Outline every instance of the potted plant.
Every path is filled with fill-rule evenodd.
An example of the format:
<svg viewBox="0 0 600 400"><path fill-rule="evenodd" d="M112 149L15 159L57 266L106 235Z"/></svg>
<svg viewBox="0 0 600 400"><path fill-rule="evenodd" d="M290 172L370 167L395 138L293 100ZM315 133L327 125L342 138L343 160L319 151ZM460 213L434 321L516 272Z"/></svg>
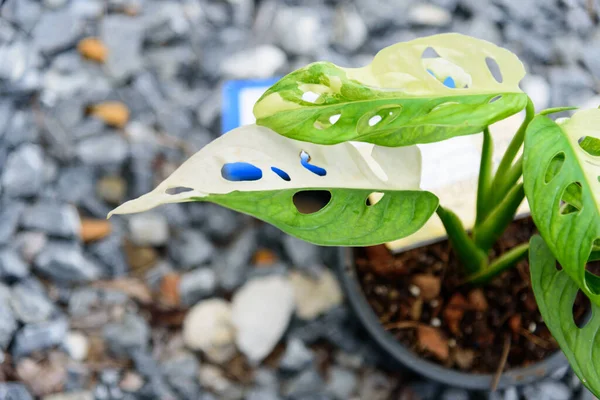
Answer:
<svg viewBox="0 0 600 400"><path fill-rule="evenodd" d="M471 335L461 330L465 314L493 297L510 297L514 293L514 274L521 273L520 284L532 284L538 310L578 376L593 393L600 394L596 352L600 349L596 334L600 326L600 279L585 267L600 255L600 109L579 111L569 119L552 120L547 115L574 108L557 108L535 113L533 103L518 86L526 71L515 55L490 43L458 34L443 34L400 43L380 51L368 67L347 69L325 62L313 63L282 78L259 99L254 108L257 124L237 128L204 147L150 193L122 205L111 213L117 214L143 211L164 203L191 201L210 201L256 217L274 225L289 234L319 245L353 247L373 246L407 236L419 230L436 213L443 223L452 251L442 247L437 249L443 264L453 258L452 276L440 280L442 293L446 282L454 282L447 299L445 313L424 323L420 318L398 319L404 313L393 311L394 327L386 329L362 296L350 298L370 330L391 352L421 372L447 382L472 387L489 386L493 376L459 373L444 361L445 349L424 348L424 355L440 365L415 355L392 335L393 330L409 329L417 339L420 334L438 339L441 325L458 338ZM456 214L440 205L435 194L420 189L421 159L417 144L443 141L460 135L483 134L474 228L468 232ZM492 168L493 139L487 127L525 109L526 115L495 172ZM543 374L562 359L550 351L541 372L536 366L505 373L502 382L511 384L530 379L521 374ZM591 314L585 326L575 324L572 307L578 290L591 301ZM496 349L497 337L478 340L478 348L491 348L501 362L498 370L503 371L511 336L501 337L503 345ZM529 242L496 247L508 229L528 239L536 227L541 236L534 235ZM526 195L535 227L525 220L514 226L515 213ZM296 206L306 193L315 194L325 202L315 211ZM352 259L344 250L346 279L358 288ZM498 317L497 329L520 324L509 314ZM498 66L502 77L495 77L488 65L489 58ZM530 275L517 265L529 255ZM475 294L466 303L453 294ZM436 52L434 58L421 58L430 48ZM407 308L400 295L394 307ZM359 150L349 142L369 143ZM378 247L367 249L375 259ZM430 301L429 311L439 307ZM529 306L537 311L532 297ZM527 340L536 341L532 333Z"/></svg>

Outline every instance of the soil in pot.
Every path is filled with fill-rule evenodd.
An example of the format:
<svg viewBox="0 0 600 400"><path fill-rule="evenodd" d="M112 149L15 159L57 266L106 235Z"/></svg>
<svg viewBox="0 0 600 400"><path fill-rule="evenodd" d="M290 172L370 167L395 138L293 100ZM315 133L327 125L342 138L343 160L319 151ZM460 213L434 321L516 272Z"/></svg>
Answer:
<svg viewBox="0 0 600 400"><path fill-rule="evenodd" d="M502 364L507 368L523 367L536 363L558 350L558 346L545 325L539 313L530 283L529 267L526 259L486 284L480 287L465 284L461 265L453 253L448 242L444 241L393 255L384 245L355 249L357 275L368 302L375 312L384 328L396 337L398 341L421 356L447 367L471 373L495 373ZM525 218L512 223L493 249L494 257L522 243L527 242L536 231L531 218ZM589 307L589 300L580 293L577 297L573 309L574 320L581 324Z"/></svg>

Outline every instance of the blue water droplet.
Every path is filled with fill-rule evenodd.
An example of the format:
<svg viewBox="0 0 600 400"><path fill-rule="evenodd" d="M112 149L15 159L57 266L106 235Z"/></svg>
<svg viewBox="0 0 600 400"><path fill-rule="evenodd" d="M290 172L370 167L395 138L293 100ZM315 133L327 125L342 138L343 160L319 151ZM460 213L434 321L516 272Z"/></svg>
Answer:
<svg viewBox="0 0 600 400"><path fill-rule="evenodd" d="M291 179L289 175L284 171L276 167L271 167L271 170L284 180L286 181L290 181Z"/></svg>
<svg viewBox="0 0 600 400"><path fill-rule="evenodd" d="M454 80L452 77L448 76L443 82L444 85L450 88L456 88L456 85Z"/></svg>
<svg viewBox="0 0 600 400"><path fill-rule="evenodd" d="M262 171L257 167L251 164L243 162L236 162L234 163L228 163L223 166L221 172L223 178L230 181L254 181L258 180L262 178Z"/></svg>
<svg viewBox="0 0 600 400"><path fill-rule="evenodd" d="M326 170L322 168L315 165L310 164L310 155L304 151L301 151L300 155L301 165L307 169L308 170L320 176L325 176L327 172L326 171Z"/></svg>

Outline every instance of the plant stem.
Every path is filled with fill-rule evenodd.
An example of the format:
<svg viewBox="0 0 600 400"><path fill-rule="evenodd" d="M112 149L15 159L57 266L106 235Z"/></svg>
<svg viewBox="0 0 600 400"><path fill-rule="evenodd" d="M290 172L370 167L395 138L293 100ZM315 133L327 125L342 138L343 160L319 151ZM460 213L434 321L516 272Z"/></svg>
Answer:
<svg viewBox="0 0 600 400"><path fill-rule="evenodd" d="M465 267L468 274L475 274L482 270L487 264L487 257L486 253L479 249L467 233L459 217L451 211L438 206L437 213L443 224L448 235L449 240L453 248L461 262Z"/></svg>
<svg viewBox="0 0 600 400"><path fill-rule="evenodd" d="M515 158L517 155L524 141L526 129L529 123L533 118L535 114L535 108L530 98L528 98L526 109L526 114L525 119L512 139L507 149L502 158L495 176L493 184L494 187L502 186L502 183L505 179L507 173L511 167Z"/></svg>
<svg viewBox="0 0 600 400"><path fill-rule="evenodd" d="M473 239L476 246L486 254L493 245L512 221L518 208L525 196L522 182L513 187L499 205L495 207L485 220L473 230Z"/></svg>
<svg viewBox="0 0 600 400"><path fill-rule="evenodd" d="M476 221L476 225L483 221L489 212L492 177L492 171L493 141L488 127L486 127L483 132L483 139L481 159L480 164L476 208L477 206Z"/></svg>
<svg viewBox="0 0 600 400"><path fill-rule="evenodd" d="M475 284L482 284L486 283L494 277L509 268L515 265L527 255L529 248L529 244L525 243L511 249L496 259L485 269L476 274L469 276L467 282Z"/></svg>
<svg viewBox="0 0 600 400"><path fill-rule="evenodd" d="M539 112L539 115L549 115L549 114L561 112L575 110L579 108L577 107L569 106L565 106L563 107L558 107L550 108L543 110Z"/></svg>
<svg viewBox="0 0 600 400"><path fill-rule="evenodd" d="M499 204L506 196L523 175L523 156L520 156L518 160L511 167L507 172L505 177L493 191L493 204Z"/></svg>

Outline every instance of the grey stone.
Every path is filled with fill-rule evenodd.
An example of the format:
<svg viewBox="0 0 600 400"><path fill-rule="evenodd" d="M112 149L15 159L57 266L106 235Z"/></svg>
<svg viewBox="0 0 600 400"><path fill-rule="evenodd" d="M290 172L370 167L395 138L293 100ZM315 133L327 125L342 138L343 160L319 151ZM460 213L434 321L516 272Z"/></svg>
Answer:
<svg viewBox="0 0 600 400"><path fill-rule="evenodd" d="M83 21L80 20L67 8L59 10L45 12L33 30L32 34L36 46L45 52L53 52L61 49L73 44L82 32L83 25Z"/></svg>
<svg viewBox="0 0 600 400"><path fill-rule="evenodd" d="M593 79L584 69L576 66L571 66L566 68L556 67L549 68L549 80L551 87L551 106L557 106L567 104L580 104L591 97L595 92L591 89L593 86Z"/></svg>
<svg viewBox="0 0 600 400"><path fill-rule="evenodd" d="M93 166L111 164L122 164L128 156L129 152L128 144L122 136L117 134L104 134L104 135L87 138L81 141L77 144L76 153L79 159L85 164Z"/></svg>
<svg viewBox="0 0 600 400"><path fill-rule="evenodd" d="M45 246L36 258L34 265L37 271L53 280L60 282L82 282L94 280L100 277L100 270L97 265L83 255L81 247L76 244L62 241L50 240Z"/></svg>
<svg viewBox="0 0 600 400"><path fill-rule="evenodd" d="M16 250L9 248L5 249L0 249L0 279L11 281L22 279L29 275L29 267L16 251Z"/></svg>
<svg viewBox="0 0 600 400"><path fill-rule="evenodd" d="M68 204L61 204L56 202L40 200L30 207L24 212L21 220L21 224L24 229L41 231L51 236L56 236L66 238L78 237L81 223L77 210L72 206Z"/></svg>
<svg viewBox="0 0 600 400"><path fill-rule="evenodd" d="M567 400L572 398L572 394L570 390L567 385L559 381L546 380L539 383L539 389L544 399L551 400Z"/></svg>
<svg viewBox="0 0 600 400"><path fill-rule="evenodd" d="M20 383L10 382L2 382L0 385L0 399L13 400L33 400L33 398L26 387L26 386Z"/></svg>
<svg viewBox="0 0 600 400"><path fill-rule="evenodd" d="M368 31L365 23L354 5L341 3L336 9L333 21L333 29L332 42L337 46L349 52L353 52L359 49L365 42L368 36Z"/></svg>
<svg viewBox="0 0 600 400"><path fill-rule="evenodd" d="M260 367L255 370L254 378L254 382L258 387L265 388L269 389L275 392L279 391L278 390L279 384L277 375L274 370L262 367Z"/></svg>
<svg viewBox="0 0 600 400"><path fill-rule="evenodd" d="M324 386L323 380L319 374L315 369L311 368L301 372L283 384L282 392L285 396L293 398L314 394L320 391Z"/></svg>
<svg viewBox="0 0 600 400"><path fill-rule="evenodd" d="M283 244L287 254L292 262L293 266L300 269L315 273L321 272L322 268L319 248L312 244L286 234L287 235L283 235Z"/></svg>
<svg viewBox="0 0 600 400"><path fill-rule="evenodd" d="M161 363L161 369L166 379L169 384L181 398L191 400L195 399L200 391L198 380L199 362L195 355L188 352L183 352Z"/></svg>
<svg viewBox="0 0 600 400"><path fill-rule="evenodd" d="M20 146L8 155L1 182L5 192L10 196L33 196L41 191L44 181L44 169L43 152L39 146L30 144L26 144Z"/></svg>
<svg viewBox="0 0 600 400"><path fill-rule="evenodd" d="M69 298L68 303L68 310L69 314L73 317L80 317L88 314L93 306L100 303L100 292L96 289L86 287L82 287L74 290Z"/></svg>
<svg viewBox="0 0 600 400"><path fill-rule="evenodd" d="M117 356L130 356L135 351L145 351L148 347L150 333L150 329L147 323L141 316L131 313L127 313L120 322L111 323L105 326L103 331L103 335L110 351Z"/></svg>
<svg viewBox="0 0 600 400"><path fill-rule="evenodd" d="M17 233L14 239L14 246L18 251L21 256L28 264L32 263L37 256L45 246L48 240L46 235L42 232L25 231Z"/></svg>
<svg viewBox="0 0 600 400"><path fill-rule="evenodd" d="M230 77L238 79L261 78L268 78L273 76L283 68L286 62L287 58L284 52L276 46L268 45L263 45L255 48L245 49L227 56L222 62L221 67L224 75Z"/></svg>
<svg viewBox="0 0 600 400"><path fill-rule="evenodd" d="M245 395L245 400L279 400L282 398L278 394L276 390L271 389L267 388L253 388Z"/></svg>
<svg viewBox="0 0 600 400"><path fill-rule="evenodd" d="M10 305L10 289L0 282L0 349L6 350L14 334L18 327L18 323L16 319L13 311Z"/></svg>
<svg viewBox="0 0 600 400"><path fill-rule="evenodd" d="M62 343L68 331L68 320L64 318L57 318L55 320L25 325L16 333L12 350L13 356L17 358L27 355L35 351L47 349Z"/></svg>
<svg viewBox="0 0 600 400"><path fill-rule="evenodd" d="M209 268L200 268L182 275L179 285L179 291L181 303L186 306L192 306L202 299L211 296L215 291L217 282L216 275L213 269Z"/></svg>
<svg viewBox="0 0 600 400"><path fill-rule="evenodd" d="M285 371L296 372L300 371L308 366L312 363L314 356L311 350L307 348L305 344L299 338L292 338L288 340L285 351L279 363L279 368Z"/></svg>
<svg viewBox="0 0 600 400"><path fill-rule="evenodd" d="M220 286L226 290L232 290L242 284L246 278L250 262L256 247L256 232L252 229L245 229L227 249L224 256L221 261L220 265L215 268Z"/></svg>
<svg viewBox="0 0 600 400"><path fill-rule="evenodd" d="M279 9L275 19L274 34L282 48L287 52L294 55L312 55L325 46L325 41L328 36L323 34L326 27L322 22L320 9L316 8L292 7Z"/></svg>
<svg viewBox="0 0 600 400"><path fill-rule="evenodd" d="M31 83L26 81L29 74L37 74L37 63L38 59L37 54L28 44L27 42L18 40L11 43L7 43L0 46L0 79L10 83L13 87L27 90Z"/></svg>
<svg viewBox="0 0 600 400"><path fill-rule="evenodd" d="M200 232L190 229L179 231L171 240L168 248L170 256L174 259L176 268L183 269L189 269L209 262L213 256L214 248L211 242Z"/></svg>
<svg viewBox="0 0 600 400"><path fill-rule="evenodd" d="M35 121L33 113L27 111L22 109L16 109L5 132L5 143L14 147L24 144L37 143L39 140L39 128Z"/></svg>
<svg viewBox="0 0 600 400"><path fill-rule="evenodd" d="M113 234L103 240L97 241L88 246L89 252L103 264L108 272L108 275L114 278L124 276L128 273L129 267L126 260L122 246L122 236L117 234Z"/></svg>
<svg viewBox="0 0 600 400"><path fill-rule="evenodd" d="M326 385L326 392L336 399L340 400L350 399L357 388L358 381L356 373L348 369L336 366L332 366L329 371L329 374Z"/></svg>
<svg viewBox="0 0 600 400"><path fill-rule="evenodd" d="M103 18L100 28L101 32L100 36L102 41L108 49L108 56L105 64L107 73L114 79L120 81L138 72L143 67L143 61L141 55L141 50L143 38L143 29L139 22L134 19L118 15L114 15Z"/></svg>
<svg viewBox="0 0 600 400"><path fill-rule="evenodd" d="M55 307L43 291L32 290L23 284L19 284L12 287L11 305L18 319L24 323L33 323L42 322L50 318L50 317L55 311Z"/></svg>
<svg viewBox="0 0 600 400"><path fill-rule="evenodd" d="M92 167L78 165L64 168L60 171L60 175L58 181L57 186L60 198L67 202L78 204L80 204L83 200L94 196L94 177Z"/></svg>
<svg viewBox="0 0 600 400"><path fill-rule="evenodd" d="M129 217L128 224L130 237L132 241L138 245L160 246L165 244L169 237L169 228L165 216L156 212L145 212L147 213L136 214Z"/></svg>
<svg viewBox="0 0 600 400"><path fill-rule="evenodd" d="M10 20L19 25L20 28L28 32L30 32L38 21L42 13L42 8L39 2L31 0L23 0L25 1L11 2L7 2L3 7L3 16L10 18Z"/></svg>
<svg viewBox="0 0 600 400"><path fill-rule="evenodd" d="M359 398L375 400L384 400L390 398L396 384L389 378L381 372L372 370L366 372L363 376L359 388Z"/></svg>

